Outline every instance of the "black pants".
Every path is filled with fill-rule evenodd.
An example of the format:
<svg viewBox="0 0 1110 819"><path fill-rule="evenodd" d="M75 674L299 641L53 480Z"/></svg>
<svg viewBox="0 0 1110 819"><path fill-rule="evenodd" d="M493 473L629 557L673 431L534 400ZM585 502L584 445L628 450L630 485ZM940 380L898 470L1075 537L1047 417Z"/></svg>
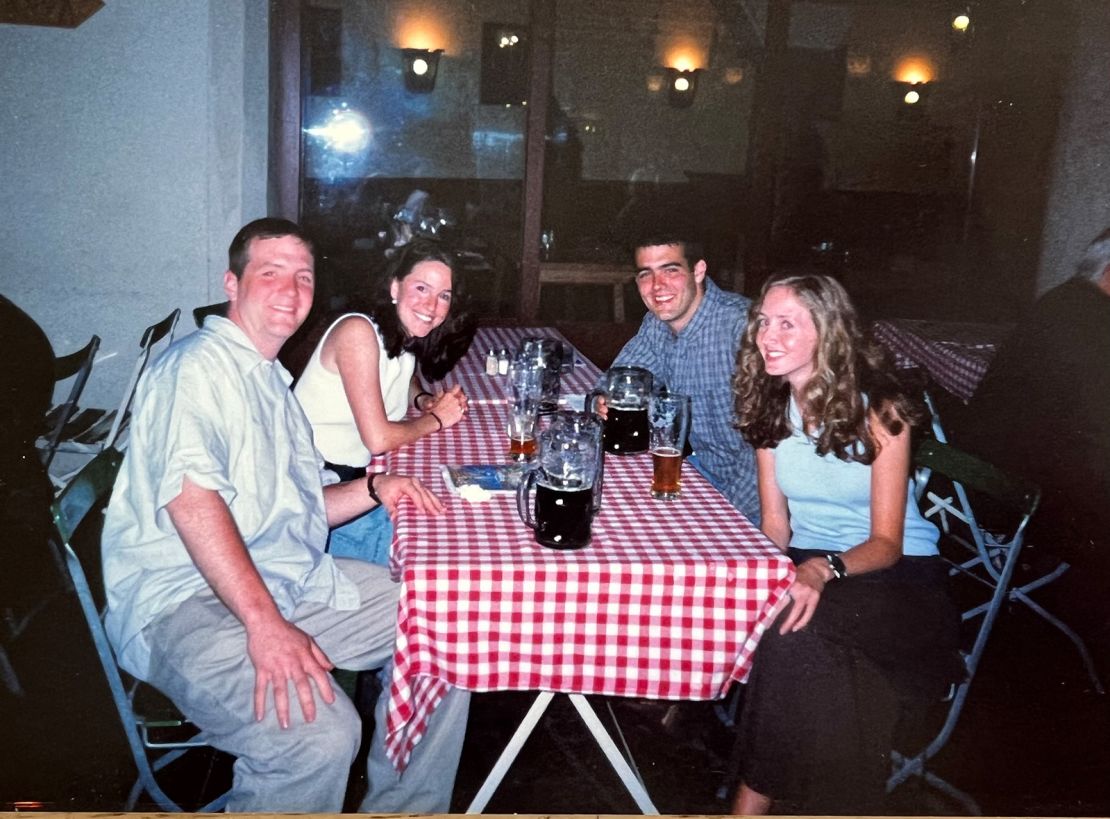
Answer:
<svg viewBox="0 0 1110 819"><path fill-rule="evenodd" d="M959 613L947 593L944 564L937 558L903 558L892 568L827 584L811 622L802 631L779 635L780 620L765 633L755 655L738 737L743 782L791 813L832 814L883 814L885 787L897 726L907 712L921 711L942 696L947 685L963 673L957 650ZM822 553L791 552L796 563Z"/></svg>

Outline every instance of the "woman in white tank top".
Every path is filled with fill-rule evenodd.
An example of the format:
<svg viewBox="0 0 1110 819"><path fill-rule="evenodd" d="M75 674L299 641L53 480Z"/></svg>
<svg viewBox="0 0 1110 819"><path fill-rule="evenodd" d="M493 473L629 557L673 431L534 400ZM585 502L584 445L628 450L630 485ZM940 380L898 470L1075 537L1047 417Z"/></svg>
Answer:
<svg viewBox="0 0 1110 819"><path fill-rule="evenodd" d="M432 394L423 389L417 371L438 379L468 347L474 330L458 305L459 293L454 254L437 244L417 239L402 251L388 277L389 302L383 300L366 314L348 313L335 320L318 343L294 390L313 428L315 443L330 467L346 480L363 473L373 455L384 453L458 423L467 412L467 399L460 386ZM392 532L385 514L372 512L333 531L328 547L333 555L365 558L380 563L387 562L389 540L380 541ZM421 414L407 418L410 405Z"/></svg>

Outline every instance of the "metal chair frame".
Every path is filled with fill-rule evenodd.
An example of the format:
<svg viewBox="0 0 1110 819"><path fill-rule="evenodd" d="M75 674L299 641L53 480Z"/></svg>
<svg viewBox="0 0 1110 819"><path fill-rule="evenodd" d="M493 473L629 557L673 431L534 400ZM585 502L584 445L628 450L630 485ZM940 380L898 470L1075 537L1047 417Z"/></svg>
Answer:
<svg viewBox="0 0 1110 819"><path fill-rule="evenodd" d="M51 507L60 548L94 644L139 776L130 791L123 810L133 811L142 793L147 793L162 811L180 812L182 808L167 795L157 780L157 774L192 749L210 747L201 734L179 741L158 741L151 736L151 729L190 726L185 719L176 714L158 719L149 718L136 710L136 693L144 684L136 680L126 683L103 626L103 591L100 587L95 594L86 575L74 541L74 533L92 510L109 496L123 457L121 451L108 447L98 454L80 471L58 496ZM99 566L99 531L95 538L81 539L87 550L96 554L84 554L86 564ZM196 810L206 812L222 810L230 797L230 790ZM157 755L147 754L151 750L164 752Z"/></svg>
<svg viewBox="0 0 1110 819"><path fill-rule="evenodd" d="M950 565L950 575L967 577L991 590L988 601L962 612L963 622L981 617L972 647L963 657L966 670L965 680L956 685L941 729L925 747L912 756L893 752L893 772L887 783L888 792L912 777L918 777L963 805L972 815L981 813L973 798L929 771L926 766L950 739L965 704L992 629L1004 602L1015 597L1011 584L1021 553L1028 524L1039 503L1040 491L1038 487L1004 473L987 463L940 441L929 439L922 443L915 456L918 483L916 489L925 517L937 523L949 542L961 545L968 557L954 559L944 558ZM1014 512L1017 522L1012 531L1000 534L984 530L975 517L968 496L968 490L987 496ZM926 486L934 474L944 476L950 482L952 494L942 496Z"/></svg>
<svg viewBox="0 0 1110 819"><path fill-rule="evenodd" d="M117 447L117 443L130 416L131 406L140 377L147 368L154 346L165 338L166 345L173 344L173 334L181 315L181 307L177 307L159 322L146 327L139 342L139 353L131 370L131 375L119 406L111 411L86 411L98 418L92 424L63 435L57 447L58 452L94 455L106 449ZM64 486L75 473L60 476L50 475L55 485Z"/></svg>
<svg viewBox="0 0 1110 819"><path fill-rule="evenodd" d="M49 468L67 425L75 413L92 368L101 340L95 333L84 348L54 360L54 379L56 383L72 378L74 379L67 398L64 402L53 407L47 415L47 431L38 442L44 467Z"/></svg>

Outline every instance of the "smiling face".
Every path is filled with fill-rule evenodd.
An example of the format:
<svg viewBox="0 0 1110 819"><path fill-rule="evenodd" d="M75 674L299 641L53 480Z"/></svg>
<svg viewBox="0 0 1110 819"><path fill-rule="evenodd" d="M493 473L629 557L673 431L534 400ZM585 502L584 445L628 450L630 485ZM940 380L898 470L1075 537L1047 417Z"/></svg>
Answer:
<svg viewBox="0 0 1110 819"><path fill-rule="evenodd" d="M811 313L789 286L773 286L766 293L757 317L756 345L763 359L766 371L769 375L782 376L790 383L792 391L798 395L814 372L819 335Z"/></svg>
<svg viewBox="0 0 1110 819"><path fill-rule="evenodd" d="M315 283L313 254L301 240L294 236L287 235L273 238L254 238L248 247L249 258L240 278L230 270L225 273L224 286L230 303L227 317L240 327L263 356L270 360L275 359L282 345L303 323L312 305Z"/></svg>
<svg viewBox="0 0 1110 819"><path fill-rule="evenodd" d="M425 260L416 264L404 279L391 281L390 296L395 300L398 319L409 336L423 338L444 322L450 310L452 297L452 273L447 265L439 261Z"/></svg>
<svg viewBox="0 0 1110 819"><path fill-rule="evenodd" d="M706 269L705 260L698 260L691 270L682 244L648 246L637 248L635 253L636 273L636 283L645 306L660 320L668 324L673 332L678 333L688 324L700 304L703 294L701 285L704 280Z"/></svg>

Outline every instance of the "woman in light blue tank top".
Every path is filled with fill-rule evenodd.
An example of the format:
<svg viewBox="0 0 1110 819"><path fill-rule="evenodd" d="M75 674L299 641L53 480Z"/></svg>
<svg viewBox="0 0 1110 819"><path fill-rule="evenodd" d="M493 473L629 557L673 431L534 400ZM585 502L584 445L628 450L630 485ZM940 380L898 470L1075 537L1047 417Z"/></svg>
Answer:
<svg viewBox="0 0 1110 819"><path fill-rule="evenodd" d="M911 432L928 421L924 405L904 392L880 347L865 337L843 286L826 275L772 277L751 310L741 349L736 385L740 434L756 449L763 532L794 559L797 575L790 590L791 604L763 637L755 657L738 738L744 772L732 809L739 814L782 813L881 813L895 728L906 707L920 707L935 699L962 670L957 651L958 615L946 592L944 566L937 556L938 531L919 514L910 489Z"/></svg>

